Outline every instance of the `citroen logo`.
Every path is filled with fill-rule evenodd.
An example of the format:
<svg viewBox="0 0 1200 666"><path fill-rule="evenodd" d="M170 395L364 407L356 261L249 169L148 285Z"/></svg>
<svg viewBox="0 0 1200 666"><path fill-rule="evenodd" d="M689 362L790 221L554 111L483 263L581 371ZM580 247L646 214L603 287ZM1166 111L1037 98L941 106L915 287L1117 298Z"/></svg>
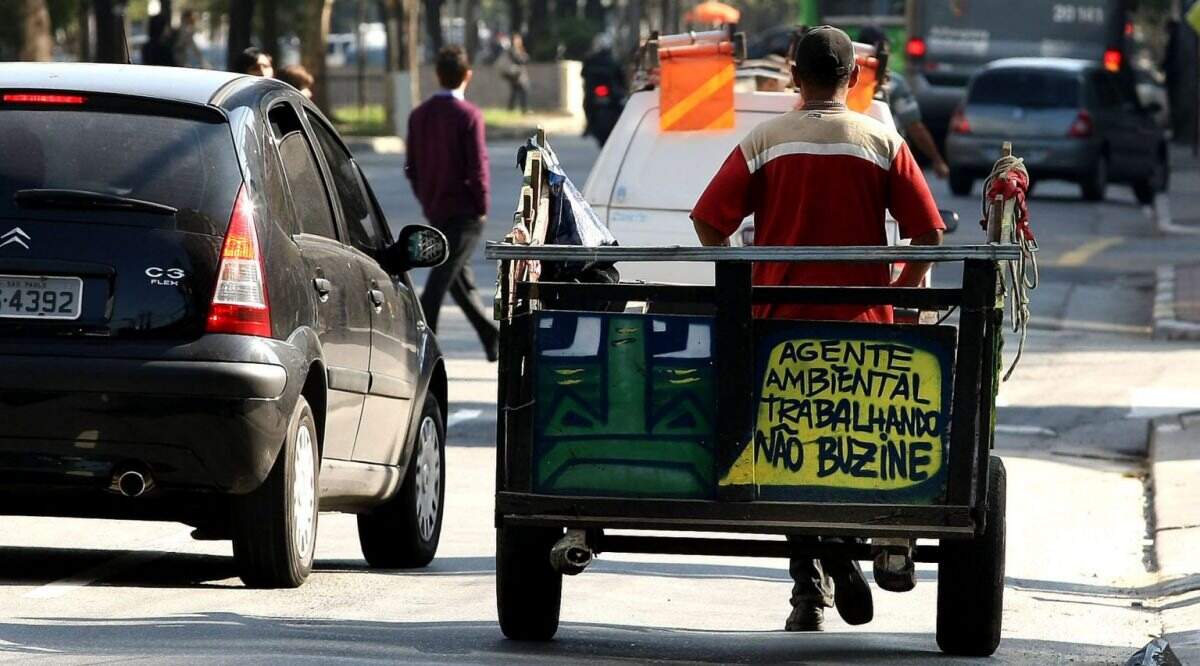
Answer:
<svg viewBox="0 0 1200 666"><path fill-rule="evenodd" d="M19 227L13 229L6 233L0 236L0 248L12 245L19 245L28 250L30 247L28 243L32 238Z"/></svg>

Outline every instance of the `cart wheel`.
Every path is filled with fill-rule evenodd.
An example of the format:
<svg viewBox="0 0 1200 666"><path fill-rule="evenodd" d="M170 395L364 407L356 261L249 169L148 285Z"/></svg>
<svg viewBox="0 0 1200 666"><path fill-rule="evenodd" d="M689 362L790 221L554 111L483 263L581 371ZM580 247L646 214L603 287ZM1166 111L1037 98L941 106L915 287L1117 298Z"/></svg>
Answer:
<svg viewBox="0 0 1200 666"><path fill-rule="evenodd" d="M937 644L947 654L969 656L989 656L998 648L1001 634L1004 582L1006 477L1004 465L999 457L991 456L988 477L988 506L984 533L971 540L942 540L941 545L941 562L938 569Z"/></svg>
<svg viewBox="0 0 1200 666"><path fill-rule="evenodd" d="M562 575L552 568L549 555L551 548L564 534L561 528L519 527L497 527L497 601L500 626L505 636L513 640L532 641L547 641L553 638L558 628L561 599Z"/></svg>

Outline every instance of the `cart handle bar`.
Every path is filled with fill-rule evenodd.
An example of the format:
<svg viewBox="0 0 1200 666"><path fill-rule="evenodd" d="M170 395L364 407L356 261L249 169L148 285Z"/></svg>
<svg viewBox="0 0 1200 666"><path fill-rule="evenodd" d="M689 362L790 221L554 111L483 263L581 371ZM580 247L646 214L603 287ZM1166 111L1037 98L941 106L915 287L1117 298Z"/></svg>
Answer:
<svg viewBox="0 0 1200 666"><path fill-rule="evenodd" d="M957 246L898 246L714 247L635 247L631 246L589 247L558 245L532 246L490 242L485 247L485 258L491 260L531 260L587 262L653 261L674 262L841 262L866 263L921 262L941 263L974 260L1007 261L1021 259L1020 246L1003 244Z"/></svg>

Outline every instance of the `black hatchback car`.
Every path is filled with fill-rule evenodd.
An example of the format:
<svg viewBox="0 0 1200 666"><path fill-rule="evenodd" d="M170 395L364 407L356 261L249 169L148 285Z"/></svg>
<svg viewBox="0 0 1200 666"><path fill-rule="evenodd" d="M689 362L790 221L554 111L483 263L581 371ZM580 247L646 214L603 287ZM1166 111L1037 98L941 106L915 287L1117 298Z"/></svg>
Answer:
<svg viewBox="0 0 1200 666"><path fill-rule="evenodd" d="M361 548L373 567L417 567L429 563L438 546L443 510L447 378L435 337L427 327L406 271L445 260L445 238L431 227L403 227L395 243L374 195L350 153L323 115L295 90L274 80L189 69L77 64L0 64L0 494L2 513L179 521L196 526L195 538L232 539L238 572L250 587L293 587L302 584L312 567L319 509L358 513Z"/></svg>

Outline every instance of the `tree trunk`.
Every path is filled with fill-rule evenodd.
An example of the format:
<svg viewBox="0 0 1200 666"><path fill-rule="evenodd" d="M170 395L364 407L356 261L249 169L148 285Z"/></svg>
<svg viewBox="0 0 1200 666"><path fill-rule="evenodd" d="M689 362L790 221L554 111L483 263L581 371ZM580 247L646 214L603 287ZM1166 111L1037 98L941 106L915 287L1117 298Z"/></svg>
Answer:
<svg viewBox="0 0 1200 666"><path fill-rule="evenodd" d="M566 20L578 17L579 4L577 0L555 0L555 20Z"/></svg>
<svg viewBox="0 0 1200 666"><path fill-rule="evenodd" d="M302 64L314 78L313 97L315 103L326 113L330 113L328 90L325 46L329 32L333 0L305 0L305 14L301 39L301 58Z"/></svg>
<svg viewBox="0 0 1200 666"><path fill-rule="evenodd" d="M464 27L465 31L464 38L464 46L471 62L474 63L480 50L479 32L478 27L480 8L480 2L477 0L465 0L464 5Z"/></svg>
<svg viewBox="0 0 1200 666"><path fill-rule="evenodd" d="M94 0L93 5L96 27L96 61L103 63L126 63L127 57L123 35L123 18L116 13L114 0Z"/></svg>
<svg viewBox="0 0 1200 666"><path fill-rule="evenodd" d="M585 0L584 11L585 18L595 23L602 23L605 15L605 10L601 0Z"/></svg>
<svg viewBox="0 0 1200 666"><path fill-rule="evenodd" d="M78 0L78 5L76 11L78 23L78 27L77 58L79 62L89 62L91 59L91 48L89 11L91 4L90 0Z"/></svg>
<svg viewBox="0 0 1200 666"><path fill-rule="evenodd" d="M543 60L546 53L545 41L553 38L553 32L552 21L549 9L549 0L530 0L529 26L525 44L526 51L530 53L532 58L539 60Z"/></svg>
<svg viewBox="0 0 1200 666"><path fill-rule="evenodd" d="M524 0L508 0L509 18L509 31L512 33L523 33L525 29L525 13Z"/></svg>
<svg viewBox="0 0 1200 666"><path fill-rule="evenodd" d="M229 0L229 25L227 51L227 69L233 71L238 55L251 45L251 36L254 11L254 0Z"/></svg>
<svg viewBox="0 0 1200 666"><path fill-rule="evenodd" d="M263 48L275 57L281 54L281 48L278 12L278 0L262 0L261 5L262 38Z"/></svg>
<svg viewBox="0 0 1200 666"><path fill-rule="evenodd" d="M420 0L404 0L405 18L405 29L406 35L405 40L407 56L406 61L410 76L410 98L415 106L421 98L420 85L420 71L421 63L419 38L420 34Z"/></svg>
<svg viewBox="0 0 1200 666"><path fill-rule="evenodd" d="M427 36L429 41L430 51L435 54L444 46L444 36L442 30L442 8L445 0L424 0L425 20Z"/></svg>
<svg viewBox="0 0 1200 666"><path fill-rule="evenodd" d="M19 18L21 29L21 49L18 58L23 61L51 61L53 42L51 36L50 16L45 0L21 0L19 11Z"/></svg>

